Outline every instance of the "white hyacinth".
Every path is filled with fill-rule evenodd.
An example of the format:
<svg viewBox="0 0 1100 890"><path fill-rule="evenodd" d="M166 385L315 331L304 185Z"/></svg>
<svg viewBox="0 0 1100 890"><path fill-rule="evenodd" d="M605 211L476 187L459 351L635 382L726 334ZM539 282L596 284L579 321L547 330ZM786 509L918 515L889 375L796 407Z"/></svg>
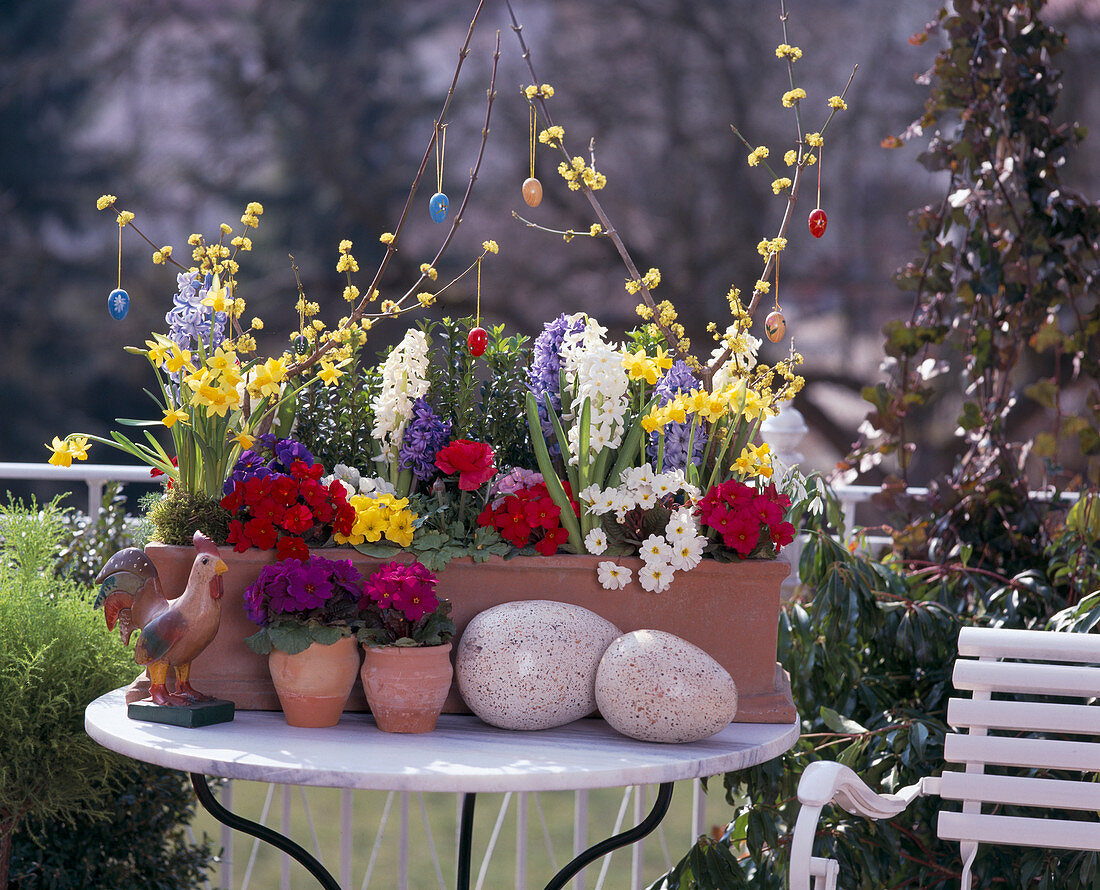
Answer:
<svg viewBox="0 0 1100 890"><path fill-rule="evenodd" d="M576 463L580 446L580 418L585 400L590 401L590 421L589 458L594 458L602 448L619 449L626 429L625 417L629 406L629 377L621 361L621 353L605 341L606 330L593 319L583 316L586 324L582 330L566 334L561 347L562 367L573 398L564 415L570 422L568 434L572 463Z"/></svg>
<svg viewBox="0 0 1100 890"><path fill-rule="evenodd" d="M429 384L427 375L429 347L425 334L417 329L409 329L400 343L392 351L383 365L381 389L370 405L376 420L372 432L373 437L380 442L384 456L395 461L403 439L404 431L410 417L413 402L427 393Z"/></svg>

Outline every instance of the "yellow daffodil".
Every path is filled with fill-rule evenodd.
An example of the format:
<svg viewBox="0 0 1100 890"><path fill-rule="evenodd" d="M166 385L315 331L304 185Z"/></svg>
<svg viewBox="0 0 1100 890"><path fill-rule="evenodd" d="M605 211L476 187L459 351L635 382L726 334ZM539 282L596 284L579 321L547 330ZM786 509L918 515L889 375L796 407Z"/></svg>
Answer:
<svg viewBox="0 0 1100 890"><path fill-rule="evenodd" d="M170 347L157 341L150 340L146 340L145 344L148 348L147 356L152 364L157 367L164 363L166 357L170 351Z"/></svg>
<svg viewBox="0 0 1100 890"><path fill-rule="evenodd" d="M255 442L255 438L246 431L243 431L231 440L237 442L242 450L246 450L251 449Z"/></svg>
<svg viewBox="0 0 1100 890"><path fill-rule="evenodd" d="M189 423L189 415L181 408L172 408L174 409L164 411L164 416L162 422L165 427L170 429L176 422L181 422L185 424Z"/></svg>
<svg viewBox="0 0 1100 890"><path fill-rule="evenodd" d="M177 346L173 345L170 349L170 353L164 362L164 366L168 373L173 374L177 373L185 365L189 365L191 361L191 351L181 349Z"/></svg>
<svg viewBox="0 0 1100 890"><path fill-rule="evenodd" d="M62 467L71 467L73 456L69 450L68 443L55 436L51 444L45 446L53 452L48 462L52 465Z"/></svg>
<svg viewBox="0 0 1100 890"><path fill-rule="evenodd" d="M220 278L216 273L213 277L212 285L208 293L207 297L203 299L202 305L209 307L215 312L228 312L232 307L233 302L229 296L228 288L221 285Z"/></svg>
<svg viewBox="0 0 1100 890"><path fill-rule="evenodd" d="M656 355L653 360L658 370L667 370L671 368L673 363L672 356L659 346L656 346Z"/></svg>
<svg viewBox="0 0 1100 890"><path fill-rule="evenodd" d="M622 364L630 379L634 380L643 379L650 385L654 385L658 378L657 366L646 354L644 349L640 349L633 354L626 350L622 355Z"/></svg>

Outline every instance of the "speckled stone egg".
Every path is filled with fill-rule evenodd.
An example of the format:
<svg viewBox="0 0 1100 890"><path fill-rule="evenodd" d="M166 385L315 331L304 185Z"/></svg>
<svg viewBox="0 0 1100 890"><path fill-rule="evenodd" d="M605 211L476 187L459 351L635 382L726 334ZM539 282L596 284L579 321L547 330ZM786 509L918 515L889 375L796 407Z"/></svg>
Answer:
<svg viewBox="0 0 1100 890"><path fill-rule="evenodd" d="M456 674L459 690L468 707L485 722L504 729L537 730L561 726L588 715L596 709L594 686L597 667L609 643L621 634L620 628L581 606L551 601L516 601L493 607L475 616L463 632L456 653Z"/></svg>
<svg viewBox="0 0 1100 890"><path fill-rule="evenodd" d="M639 740L675 743L697 741L712 735L731 722L737 711L738 693L732 677L718 662L700 648L670 633L653 630L638 630L619 637L611 643L602 657L596 674L595 693L601 715L618 732Z"/></svg>

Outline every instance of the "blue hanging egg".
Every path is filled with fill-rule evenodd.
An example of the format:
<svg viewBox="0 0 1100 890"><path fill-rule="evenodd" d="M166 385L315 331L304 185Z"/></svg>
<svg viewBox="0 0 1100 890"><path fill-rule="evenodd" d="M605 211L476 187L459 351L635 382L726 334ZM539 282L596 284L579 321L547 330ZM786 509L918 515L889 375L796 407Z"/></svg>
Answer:
<svg viewBox="0 0 1100 890"><path fill-rule="evenodd" d="M112 291L109 295L107 302L108 310L110 315L114 320L119 321L123 320L126 316L128 312L130 304L130 299L128 293L124 290L120 288Z"/></svg>
<svg viewBox="0 0 1100 890"><path fill-rule="evenodd" d="M429 205L432 220L437 223L442 223L446 218L449 206L449 200L446 194L438 192L431 197Z"/></svg>

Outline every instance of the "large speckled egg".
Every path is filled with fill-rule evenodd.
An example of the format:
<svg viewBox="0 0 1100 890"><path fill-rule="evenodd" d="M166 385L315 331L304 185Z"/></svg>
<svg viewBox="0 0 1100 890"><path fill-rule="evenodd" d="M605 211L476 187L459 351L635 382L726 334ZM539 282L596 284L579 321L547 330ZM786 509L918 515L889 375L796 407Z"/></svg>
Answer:
<svg viewBox="0 0 1100 890"><path fill-rule="evenodd" d="M456 653L456 677L461 695L470 709L485 722L504 729L537 730L561 726L588 715L596 709L594 686L597 667L607 646L622 633L620 629L593 612L576 605L550 601L516 601L493 607L475 616L463 632Z"/></svg>
<svg viewBox="0 0 1100 890"><path fill-rule="evenodd" d="M690 742L709 737L731 722L736 713L738 700L737 690L731 675L704 650L670 633L653 630L638 630L619 637L611 643L602 657L596 674L595 691L598 707L605 720L620 733L641 740L659 742Z"/></svg>

